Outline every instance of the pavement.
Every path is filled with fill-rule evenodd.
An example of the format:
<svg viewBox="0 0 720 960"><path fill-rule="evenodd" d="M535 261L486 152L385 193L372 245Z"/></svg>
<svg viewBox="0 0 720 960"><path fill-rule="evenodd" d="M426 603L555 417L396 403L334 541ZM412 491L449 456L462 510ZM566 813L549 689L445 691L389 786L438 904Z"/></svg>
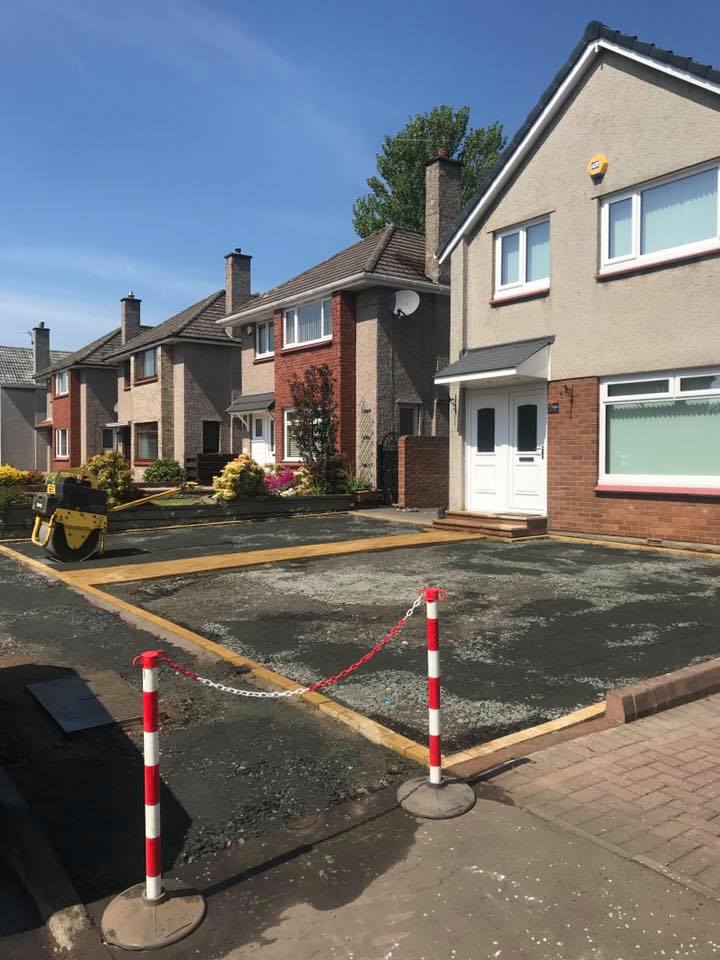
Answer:
<svg viewBox="0 0 720 960"><path fill-rule="evenodd" d="M569 829L623 856L631 858L720 899L720 695L715 695L624 726L616 727L530 755L526 762L514 764L493 778L492 783L506 792L516 803L563 828Z"/></svg>
<svg viewBox="0 0 720 960"><path fill-rule="evenodd" d="M238 568L136 581L132 569L123 569L123 583L102 586L111 595L163 617L303 683L334 673L366 652L398 618L422 585L436 583L449 591L440 608L443 687L443 745L446 753L462 750L602 701L607 690L719 655L720 612L717 603L720 563L718 559L550 540L509 543L474 541L412 546L412 540L401 549L344 556L306 557L299 546L296 558ZM425 688L426 662L421 614L382 654L332 692L333 699L416 741L425 742L427 721Z"/></svg>

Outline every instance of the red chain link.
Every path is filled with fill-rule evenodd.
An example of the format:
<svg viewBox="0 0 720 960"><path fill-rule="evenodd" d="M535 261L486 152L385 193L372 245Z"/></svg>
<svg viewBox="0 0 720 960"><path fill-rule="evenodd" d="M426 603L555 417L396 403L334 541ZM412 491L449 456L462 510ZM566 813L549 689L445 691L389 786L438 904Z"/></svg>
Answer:
<svg viewBox="0 0 720 960"><path fill-rule="evenodd" d="M309 685L308 690L313 691L317 690L343 680L371 659L385 647L397 634L405 625L407 621L407 616L403 616L392 629L388 632L384 638L362 657L354 663L335 675Z"/></svg>

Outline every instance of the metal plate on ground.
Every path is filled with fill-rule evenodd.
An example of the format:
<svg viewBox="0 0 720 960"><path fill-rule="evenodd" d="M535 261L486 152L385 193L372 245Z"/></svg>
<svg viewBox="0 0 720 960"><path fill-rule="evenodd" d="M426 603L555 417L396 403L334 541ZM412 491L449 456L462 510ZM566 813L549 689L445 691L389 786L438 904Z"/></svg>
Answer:
<svg viewBox="0 0 720 960"><path fill-rule="evenodd" d="M100 671L83 677L75 676L30 684L27 689L47 711L65 733L72 733L101 726L138 720L142 714L141 696L118 675L111 671Z"/></svg>

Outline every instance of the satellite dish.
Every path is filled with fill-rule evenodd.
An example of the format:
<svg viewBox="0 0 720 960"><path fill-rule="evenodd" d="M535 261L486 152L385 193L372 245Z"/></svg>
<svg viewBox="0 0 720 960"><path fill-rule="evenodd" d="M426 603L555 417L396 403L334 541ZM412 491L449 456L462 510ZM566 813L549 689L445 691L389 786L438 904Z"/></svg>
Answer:
<svg viewBox="0 0 720 960"><path fill-rule="evenodd" d="M238 338L235 335L235 328L230 326L224 327L224 331L229 338L234 340Z"/></svg>
<svg viewBox="0 0 720 960"><path fill-rule="evenodd" d="M394 314L399 318L411 315L416 311L420 303L420 297L414 290L397 290L394 295Z"/></svg>

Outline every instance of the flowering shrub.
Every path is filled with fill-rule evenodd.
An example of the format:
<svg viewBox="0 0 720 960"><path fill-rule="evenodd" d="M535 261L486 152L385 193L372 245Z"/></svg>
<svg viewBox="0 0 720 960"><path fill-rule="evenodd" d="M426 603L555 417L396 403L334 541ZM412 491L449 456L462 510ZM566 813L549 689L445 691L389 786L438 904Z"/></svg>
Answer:
<svg viewBox="0 0 720 960"><path fill-rule="evenodd" d="M240 497L253 497L262 495L266 492L265 479L265 474L261 466L247 454L242 454L225 465L220 475L213 478L213 487L215 492L212 497L217 501L228 501Z"/></svg>
<svg viewBox="0 0 720 960"><path fill-rule="evenodd" d="M292 469L285 467L281 467L281 469L267 473L265 477L265 487L267 492L272 495L289 495L295 486L295 473Z"/></svg>
<svg viewBox="0 0 720 960"><path fill-rule="evenodd" d="M28 470L27 473L27 477L26 484L35 485L39 485L45 483L45 475L42 471L38 470Z"/></svg>
<svg viewBox="0 0 720 960"><path fill-rule="evenodd" d="M133 474L129 462L118 452L112 451L96 455L89 459L83 468L83 472L97 480L98 488L106 492L108 505L113 506L126 501L130 499L134 488Z"/></svg>
<svg viewBox="0 0 720 960"><path fill-rule="evenodd" d="M9 465L2 465L0 468L0 486L17 487L21 486L27 483L29 478L29 472L25 471L19 470Z"/></svg>

